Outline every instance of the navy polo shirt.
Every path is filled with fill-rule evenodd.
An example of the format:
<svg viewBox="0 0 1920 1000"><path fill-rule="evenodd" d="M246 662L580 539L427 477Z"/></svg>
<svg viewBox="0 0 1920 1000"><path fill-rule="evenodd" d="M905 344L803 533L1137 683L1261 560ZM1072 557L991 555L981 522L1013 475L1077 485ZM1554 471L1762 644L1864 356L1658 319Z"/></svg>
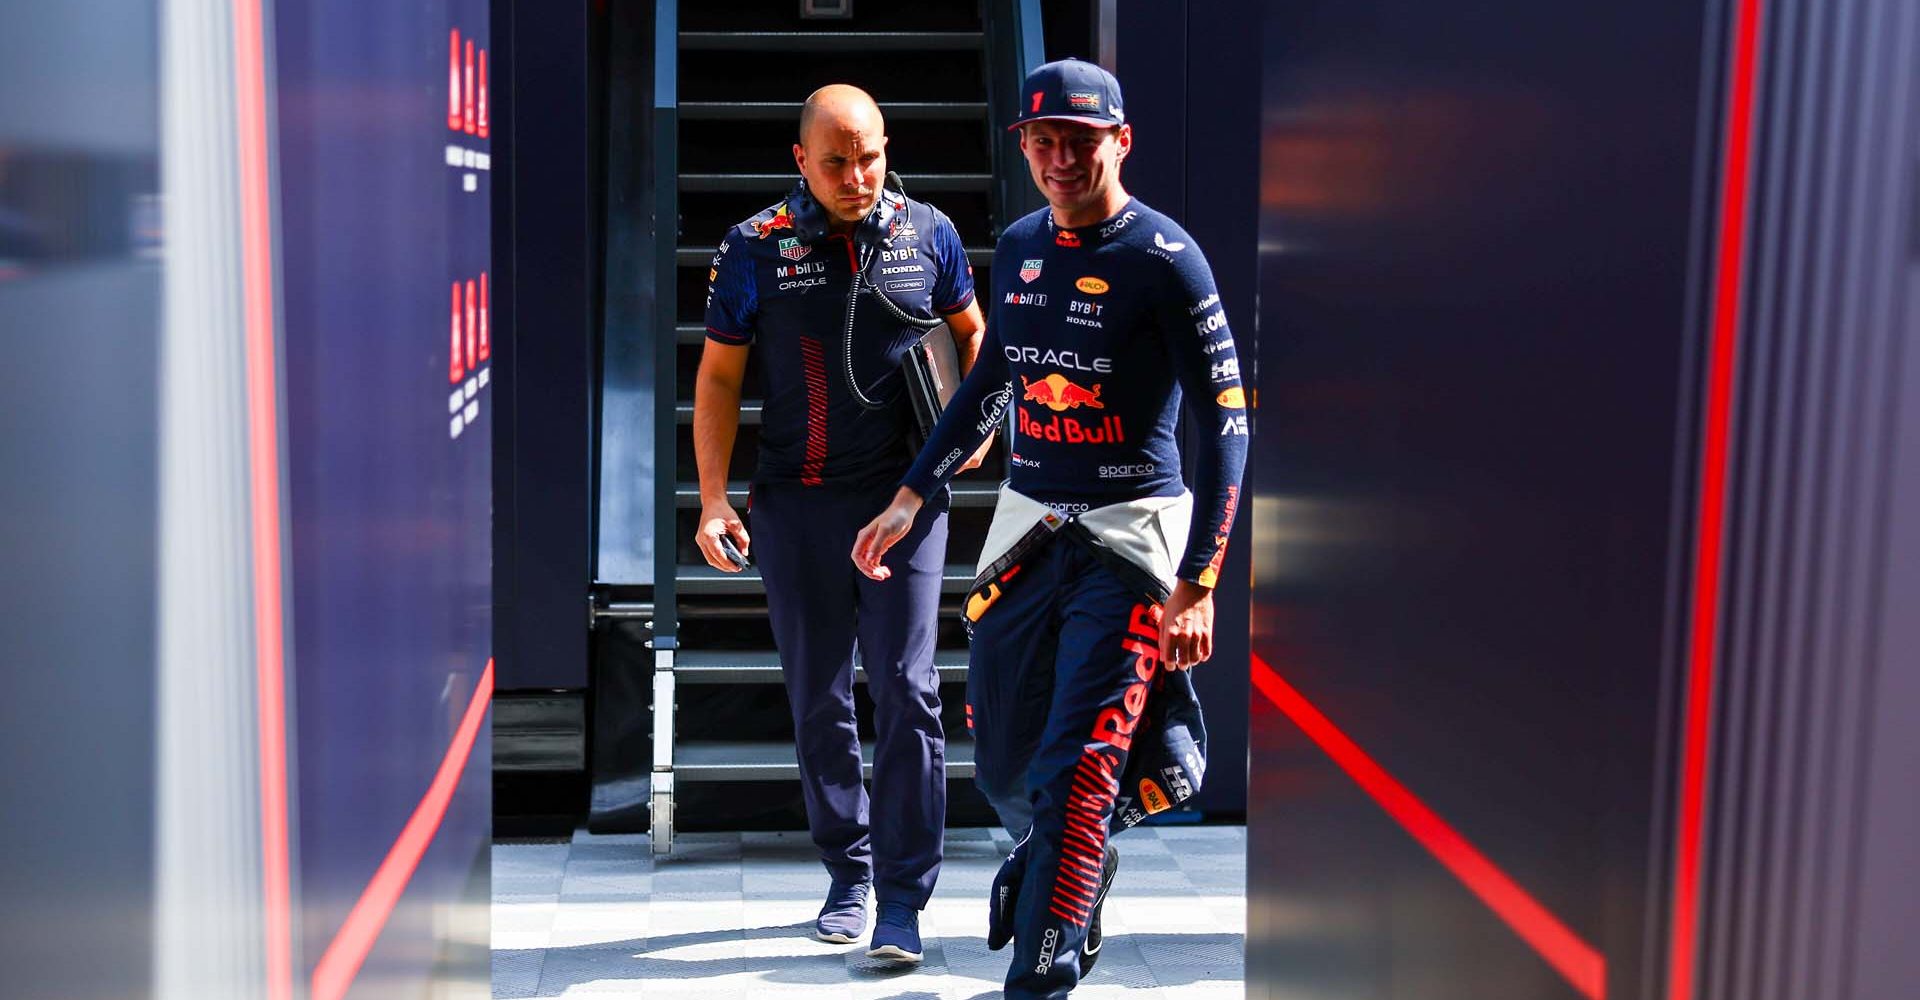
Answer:
<svg viewBox="0 0 1920 1000"><path fill-rule="evenodd" d="M850 235L827 234L824 214L802 183L782 201L728 230L711 265L705 317L708 338L726 345L755 345L767 381L755 482L865 485L897 479L913 458L906 442L912 418L898 370L904 355L925 332L894 318L871 294L884 294L907 314L926 319L961 312L974 300L972 275L959 237L949 219L929 204L888 194L871 217ZM855 263L865 257L867 290L857 308L851 344L853 374L868 399L886 402L882 410L865 410L847 389L845 313Z"/></svg>

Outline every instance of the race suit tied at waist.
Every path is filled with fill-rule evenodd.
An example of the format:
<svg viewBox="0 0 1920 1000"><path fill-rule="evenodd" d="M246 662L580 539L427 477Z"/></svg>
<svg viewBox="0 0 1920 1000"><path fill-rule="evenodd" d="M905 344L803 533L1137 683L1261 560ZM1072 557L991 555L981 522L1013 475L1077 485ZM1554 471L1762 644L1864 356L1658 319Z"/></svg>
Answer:
<svg viewBox="0 0 1920 1000"><path fill-rule="evenodd" d="M1190 527L1193 498L1187 491L1173 497L1149 497L1099 507L1071 517L1015 490L1003 482L977 567L967 619L978 620L971 607L1009 572L1016 572L1019 562L1061 531L1156 603L1164 602L1177 582L1177 557L1185 548Z"/></svg>
<svg viewBox="0 0 1920 1000"><path fill-rule="evenodd" d="M1177 580L1175 559L1185 548L1193 503L1190 492L1174 497L1153 497L1106 506L1071 517L1003 485L963 616L970 625L979 621L1006 588L1014 585L1022 563L1058 536L1082 547L1155 607L1164 603ZM1201 707L1189 672L1169 670L1159 663L1155 652L1147 701L1129 741L1127 761L1121 775L1111 827L1115 833L1192 797L1200 788L1205 774L1207 738Z"/></svg>

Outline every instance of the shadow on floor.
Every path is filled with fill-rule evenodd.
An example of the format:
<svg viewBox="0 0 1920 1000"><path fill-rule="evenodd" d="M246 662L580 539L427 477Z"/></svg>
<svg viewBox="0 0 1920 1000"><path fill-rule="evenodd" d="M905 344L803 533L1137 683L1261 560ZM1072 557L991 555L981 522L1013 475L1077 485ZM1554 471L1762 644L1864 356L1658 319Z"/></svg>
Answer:
<svg viewBox="0 0 1920 1000"><path fill-rule="evenodd" d="M675 982L695 991L701 979L752 974L769 983L827 986L854 981L906 980L925 972L999 980L1012 953L1010 949L988 953L983 937L943 937L929 940L924 965L895 965L848 956L849 948L809 955L697 958L663 957L663 953L698 945L782 937L781 931L810 940L811 922L781 926L705 931L531 951L495 951L496 963L545 954L537 986L528 991L504 991L497 980L495 997L551 997L588 984L625 981ZM1108 983L1119 965L1147 969L1153 981L1139 988L1168 988L1206 981L1240 981L1244 965L1238 958L1243 936L1229 933L1175 934L1119 934L1108 941L1108 951L1090 981ZM1156 966L1140 957L1140 946L1221 955L1218 961L1184 961ZM888 1000L938 1000L940 991L907 989ZM998 989L986 990L973 1000L999 997Z"/></svg>

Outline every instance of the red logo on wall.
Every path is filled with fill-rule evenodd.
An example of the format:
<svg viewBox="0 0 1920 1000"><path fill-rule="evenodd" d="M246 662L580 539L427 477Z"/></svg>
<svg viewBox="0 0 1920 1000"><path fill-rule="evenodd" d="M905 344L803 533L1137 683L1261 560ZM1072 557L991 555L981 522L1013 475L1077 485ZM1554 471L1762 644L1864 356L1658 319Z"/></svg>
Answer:
<svg viewBox="0 0 1920 1000"><path fill-rule="evenodd" d="M450 353L449 382L456 384L475 372L478 365L490 359L490 333L488 293L488 274L484 271L478 278L452 282L450 320Z"/></svg>
<svg viewBox="0 0 1920 1000"><path fill-rule="evenodd" d="M462 113L461 109L462 89L460 66L461 43L459 30L455 28L450 30L448 109L448 128L457 131L462 128Z"/></svg>
<svg viewBox="0 0 1920 1000"><path fill-rule="evenodd" d="M475 278L452 281L450 294L449 347L449 383L452 387L448 400L451 439L460 437L465 428L478 421L480 414L479 393L490 384L490 368L485 365L491 354L490 333L489 274L483 272Z"/></svg>
<svg viewBox="0 0 1920 1000"><path fill-rule="evenodd" d="M483 137L488 137L487 83L487 51L483 48L476 49L473 39L462 40L459 29L450 29L448 83L448 126L450 130Z"/></svg>

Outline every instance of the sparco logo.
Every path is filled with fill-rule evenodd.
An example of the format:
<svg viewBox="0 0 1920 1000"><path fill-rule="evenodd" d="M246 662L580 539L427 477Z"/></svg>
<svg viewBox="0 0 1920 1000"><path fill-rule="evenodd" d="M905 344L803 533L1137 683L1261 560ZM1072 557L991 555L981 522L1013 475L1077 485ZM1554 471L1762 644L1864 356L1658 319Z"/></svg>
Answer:
<svg viewBox="0 0 1920 1000"><path fill-rule="evenodd" d="M1136 464L1104 465L1098 466L1098 476L1104 479L1133 478L1154 475L1157 467L1151 463L1138 463Z"/></svg>
<svg viewBox="0 0 1920 1000"><path fill-rule="evenodd" d="M1035 969L1036 975L1046 975L1051 967L1059 937L1059 931L1055 928L1049 928L1043 936L1039 959Z"/></svg>
<svg viewBox="0 0 1920 1000"><path fill-rule="evenodd" d="M943 475L949 467L965 453L959 449L954 449L934 468L933 473L935 477Z"/></svg>

